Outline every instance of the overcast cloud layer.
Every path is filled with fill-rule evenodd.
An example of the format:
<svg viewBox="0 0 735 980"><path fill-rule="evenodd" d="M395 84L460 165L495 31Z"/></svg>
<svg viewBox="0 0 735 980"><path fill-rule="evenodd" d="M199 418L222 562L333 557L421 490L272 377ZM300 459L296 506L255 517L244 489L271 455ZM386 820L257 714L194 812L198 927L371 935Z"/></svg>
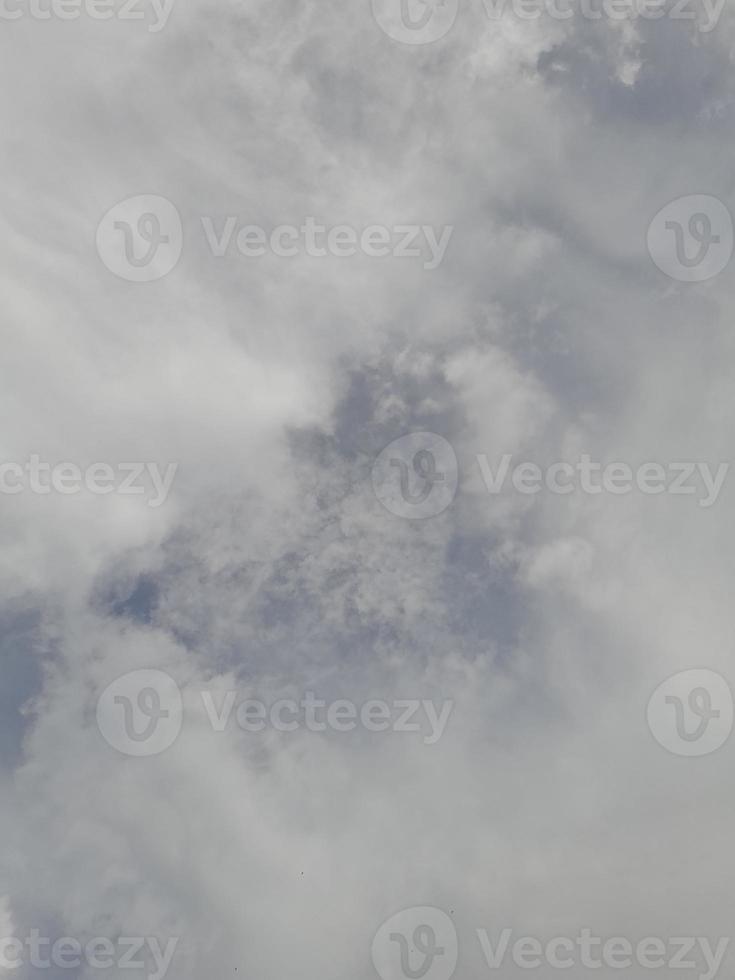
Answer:
<svg viewBox="0 0 735 980"><path fill-rule="evenodd" d="M39 18L27 1L6 0L0 24L3 165L0 198L2 464L0 507L0 977L155 977L155 965L36 964L4 940L43 937L176 939L170 980L240 977L256 980L477 980L528 976L509 954L498 970L487 964L478 932L537 937L642 937L732 937L734 746L731 705L735 470L708 484L733 456L735 346L732 247L735 17L730 9L690 1L696 19L656 18L572 17L526 17L479 0L409 1L403 22L398 0L175 0L163 24L150 3L143 19ZM243 700L300 702L307 695L355 704L356 725L250 730L235 719ZM27 472L33 457L52 466L107 464L108 491L40 492ZM359 714L367 702L404 703L450 704L443 725L417 707L421 731L370 730ZM631 492L585 490L576 467L582 458L630 467ZM692 464L691 492L645 492L635 480L641 466ZM361 231L416 226L421 255L371 255ZM674 971L668 944L665 967L584 965L578 952L562 973L577 980ZM355 254L305 245L305 221L355 229ZM713 973L696 947L674 979L726 979L735 967L735 938ZM441 926L405 919L372 945L382 922L414 906L441 909ZM166 198L181 219L181 242L156 204L114 206L142 195ZM173 702L157 700L159 672L104 693L120 676L162 671L174 684ZM159 721L174 726L172 743L148 752L141 731ZM118 466L145 462L138 493L121 493ZM527 493L513 469L524 461L539 467L540 489ZM647 710L654 691L674 674L708 670L661 692L659 708ZM173 249L171 269L145 264L147 246ZM278 256L269 236L283 225L297 252ZM243 254L237 235L248 224L264 255ZM546 471L561 461L559 481L573 492L548 489ZM440 38L420 43L439 17L450 27ZM544 961L530 973L552 979L562 969ZM503 486L491 492L504 456L512 457Z"/></svg>

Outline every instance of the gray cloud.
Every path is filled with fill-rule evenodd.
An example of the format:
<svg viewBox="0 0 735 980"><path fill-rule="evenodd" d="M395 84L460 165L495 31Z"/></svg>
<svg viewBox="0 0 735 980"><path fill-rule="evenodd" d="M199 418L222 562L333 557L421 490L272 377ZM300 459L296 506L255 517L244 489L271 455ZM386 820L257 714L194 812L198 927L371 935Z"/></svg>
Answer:
<svg viewBox="0 0 735 980"><path fill-rule="evenodd" d="M700 284L667 279L646 254L647 225L670 199L711 193L733 210L728 144L733 100L731 11L706 35L678 22L490 21L480 3L463 5L451 33L431 45L404 46L383 34L366 3L198 3L176 4L165 28L153 34L137 21L4 21L1 100L7 165L1 189L3 461L179 463L170 498L156 510L134 495L2 494L0 578L4 594L0 736L0 933L45 929L62 936L179 936L171 976L375 977L369 946L381 922L401 908L431 904L451 912L460 938L460 978L486 975L473 931L509 927L544 938L591 928L604 936L728 936L731 742L704 758L680 758L662 748L645 726L647 698L668 675L701 666L730 678L731 488L707 511L693 497L488 494L476 458L512 455L544 465L588 453L604 461L725 461L731 457L732 267ZM452 718L435 746L403 733L211 732L197 708L203 689L274 700L311 690L326 699L452 699ZM200 221L230 216L268 228L315 218L324 224L454 226L444 261L429 272L414 258L211 255ZM186 723L172 747L152 758L127 758L104 741L94 719L98 696L117 677L139 668L167 671L181 687ZM158 193L175 203L183 223L183 255L165 279L139 284L113 276L94 251L97 223L119 200ZM372 463L395 438L426 430L447 439L458 457L458 494L441 515L413 522L389 512L372 492Z"/></svg>

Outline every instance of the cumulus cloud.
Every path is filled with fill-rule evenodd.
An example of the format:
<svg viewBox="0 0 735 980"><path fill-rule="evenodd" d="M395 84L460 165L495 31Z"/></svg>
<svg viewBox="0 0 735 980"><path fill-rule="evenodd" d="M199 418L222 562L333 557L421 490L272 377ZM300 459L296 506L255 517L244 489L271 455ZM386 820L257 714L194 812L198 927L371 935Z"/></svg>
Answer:
<svg viewBox="0 0 735 980"><path fill-rule="evenodd" d="M648 696L671 673L702 666L735 680L730 647L731 532L729 480L712 508L682 495L489 492L478 456L495 470L503 454L544 467L583 456L630 464L729 460L732 440L732 268L701 284L667 278L646 254L647 225L670 199L709 193L733 209L729 148L734 100L731 11L708 33L689 21L489 18L485 4L465 4L447 37L426 45L403 45L380 30L368 2L177 2L160 32L139 21L21 17L2 26L6 168L1 188L2 462L178 464L166 505L151 509L144 494L3 492L0 561L4 637L0 732L0 935L177 938L171 977L301 975L307 980L376 976L369 945L381 922L403 907L431 905L450 911L460 940L459 977L486 975L476 928L549 938L589 928L604 937L729 935L731 746L692 760L664 750L645 725ZM207 719L201 692L273 703L311 693L327 702L452 701L447 728L433 745L417 731L249 731L233 721L217 733ZM310 215L327 227L453 226L445 256L431 271L416 257L212 254L201 217L221 229L231 215L240 227L300 226ZM138 284L113 275L94 250L98 222L119 200L160 193L176 205L184 228L181 260L164 279ZM384 448L408 432L435 432L454 447L458 487L450 506L425 521L394 514L373 493L371 466ZM183 728L162 753L137 759L105 741L96 717L100 694L128 671L165 671L181 689Z"/></svg>

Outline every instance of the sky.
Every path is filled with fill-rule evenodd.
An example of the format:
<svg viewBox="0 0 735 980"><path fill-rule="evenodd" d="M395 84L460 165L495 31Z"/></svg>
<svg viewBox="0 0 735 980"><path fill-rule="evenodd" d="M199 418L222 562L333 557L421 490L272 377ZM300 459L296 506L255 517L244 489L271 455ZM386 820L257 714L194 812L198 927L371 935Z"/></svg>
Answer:
<svg viewBox="0 0 735 980"><path fill-rule="evenodd" d="M0 267L0 977L285 980L485 980L635 977L678 970L681 980L723 980L732 969L733 656L733 323L735 16L712 0L581 0L158 0L4 0L0 5L2 153ZM596 966L582 950L584 929L599 938ZM512 930L503 962L493 961L504 930ZM689 937L691 951L676 961L676 939ZM512 944L530 936L526 959Z"/></svg>

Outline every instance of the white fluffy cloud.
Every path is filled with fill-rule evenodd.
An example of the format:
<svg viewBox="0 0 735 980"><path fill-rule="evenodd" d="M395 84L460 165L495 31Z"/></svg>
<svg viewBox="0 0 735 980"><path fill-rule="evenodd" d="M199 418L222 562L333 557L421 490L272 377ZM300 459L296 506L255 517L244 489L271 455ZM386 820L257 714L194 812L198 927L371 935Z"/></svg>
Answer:
<svg viewBox="0 0 735 980"><path fill-rule="evenodd" d="M180 936L171 976L371 977L370 941L381 922L400 908L430 904L451 911L461 940L460 977L485 976L475 928L538 935L728 936L732 743L701 759L678 758L658 745L645 726L647 698L670 673L701 665L735 679L730 646L731 486L705 511L692 496L489 495L475 457L508 454L543 465L587 453L603 461L727 461L732 452L732 268L700 286L667 280L646 255L646 226L669 199L711 193L733 208L729 147L733 123L732 13L705 35L686 22L489 21L481 4L466 4L449 36L429 46L405 47L382 34L365 3L258 1L247 4L178 1L164 30L151 35L138 21L4 22L1 102L7 165L1 189L2 461L176 461L179 470L166 505L153 510L138 496L2 495L0 570L4 603L0 809L0 935ZM213 732L202 720L199 691L231 689L271 701L312 691L326 699L452 699L448 730L434 746L409 733ZM442 265L430 272L412 258L213 256L205 244L202 215L273 227L314 217L325 224L454 226ZM185 226L182 260L160 283L136 284L113 277L94 252L96 223L118 200L149 192L175 201ZM128 758L107 745L94 723L97 697L118 675L144 668L168 671L183 691L186 724L172 748L153 758ZM431 520L408 521L386 511L371 490L370 465L386 444L412 430L441 433L456 450L460 485L452 506Z"/></svg>

